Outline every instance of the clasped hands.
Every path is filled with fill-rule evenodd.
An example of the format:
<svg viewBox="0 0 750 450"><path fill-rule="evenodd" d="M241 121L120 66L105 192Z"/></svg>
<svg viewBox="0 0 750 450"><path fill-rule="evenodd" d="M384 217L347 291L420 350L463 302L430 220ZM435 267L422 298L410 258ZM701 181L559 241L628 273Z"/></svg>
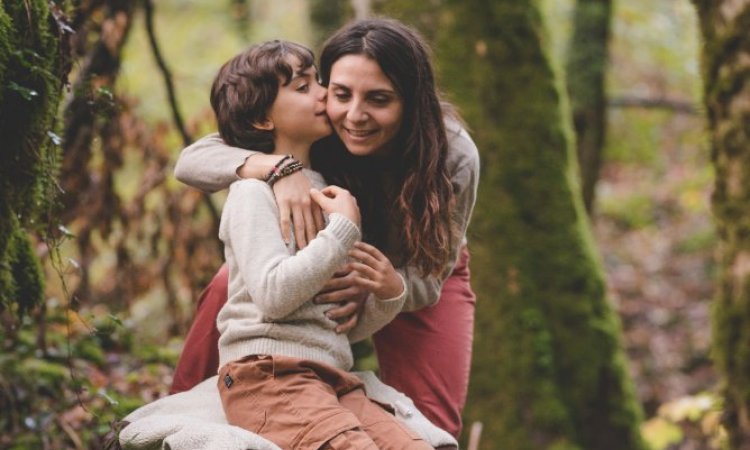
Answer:
<svg viewBox="0 0 750 450"><path fill-rule="evenodd" d="M403 290L402 282L389 259L375 247L363 242L357 242L349 253L349 260L325 285L313 300L317 303L334 305L326 313L328 318L337 322L336 333L346 333L357 325L365 303L370 293L379 299L387 299L399 296ZM304 248L325 225L321 206L309 196L311 185L306 176L299 172L282 179L275 183L273 188L280 215L280 224L283 239L288 242L291 238L291 229L294 228L294 237L298 248Z"/></svg>

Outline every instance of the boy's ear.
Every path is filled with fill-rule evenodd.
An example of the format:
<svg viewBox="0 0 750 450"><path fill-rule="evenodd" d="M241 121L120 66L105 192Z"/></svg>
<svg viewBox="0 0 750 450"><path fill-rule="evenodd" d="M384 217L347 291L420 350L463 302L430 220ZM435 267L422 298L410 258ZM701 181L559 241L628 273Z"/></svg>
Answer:
<svg viewBox="0 0 750 450"><path fill-rule="evenodd" d="M261 130L270 131L274 129L274 125L272 121L269 119L264 119L262 120L257 122L253 122L252 125L255 128Z"/></svg>

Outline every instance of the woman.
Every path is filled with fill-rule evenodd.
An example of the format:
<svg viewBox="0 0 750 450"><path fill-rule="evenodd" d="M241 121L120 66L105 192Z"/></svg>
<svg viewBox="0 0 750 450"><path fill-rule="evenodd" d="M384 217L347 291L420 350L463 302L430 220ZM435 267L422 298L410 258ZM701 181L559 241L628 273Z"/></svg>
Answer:
<svg viewBox="0 0 750 450"><path fill-rule="evenodd" d="M470 288L465 233L474 204L479 173L478 150L449 108L440 103L426 44L417 33L395 20L373 19L355 22L340 29L325 44L320 61L321 82L329 89L326 110L336 134L318 143L313 155L313 166L331 182L349 188L361 204L365 239L382 250L405 278L409 296L401 314L373 337L382 380L413 398L418 408L436 424L457 436L461 428L461 411L465 402L468 384L473 326L474 295ZM208 191L223 189L239 177L264 178L280 159L271 155L248 156L247 151L227 146L215 136L209 136L184 149L174 171L179 180ZM185 390L215 371L215 314L226 299L226 272L221 269L201 298L197 316L176 371L174 391ZM295 239L302 248L320 228L320 213L309 206L309 184L302 176L291 175L276 182L274 187L285 237L290 240L289 221L293 222ZM354 313L362 296L344 270L325 287L316 300L340 305L328 311L330 317L343 319L338 331L344 332L354 326L358 317Z"/></svg>

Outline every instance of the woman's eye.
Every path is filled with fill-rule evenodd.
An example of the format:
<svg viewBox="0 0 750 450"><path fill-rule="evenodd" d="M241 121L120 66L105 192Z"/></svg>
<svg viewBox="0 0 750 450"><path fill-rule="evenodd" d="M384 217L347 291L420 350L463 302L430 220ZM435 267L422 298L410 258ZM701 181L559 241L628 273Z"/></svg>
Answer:
<svg viewBox="0 0 750 450"><path fill-rule="evenodd" d="M347 93L334 93L334 97L338 100L341 101L345 101L349 99L350 95Z"/></svg>
<svg viewBox="0 0 750 450"><path fill-rule="evenodd" d="M370 99L371 101L372 102L379 105L383 105L388 103L389 102L389 98L384 96L375 96Z"/></svg>

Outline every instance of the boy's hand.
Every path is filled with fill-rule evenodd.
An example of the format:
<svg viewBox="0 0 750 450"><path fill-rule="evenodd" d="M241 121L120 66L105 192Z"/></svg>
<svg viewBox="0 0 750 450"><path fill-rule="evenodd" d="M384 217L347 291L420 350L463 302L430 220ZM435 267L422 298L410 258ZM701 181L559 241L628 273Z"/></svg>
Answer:
<svg viewBox="0 0 750 450"><path fill-rule="evenodd" d="M336 213L344 215L358 227L360 227L360 212L356 200L349 191L337 186L328 186L322 190L310 189L310 197L328 214Z"/></svg>
<svg viewBox="0 0 750 450"><path fill-rule="evenodd" d="M280 215L280 227L284 241L288 243L291 239L291 231L293 226L295 240L298 248L304 248L325 225L320 207L315 203L311 201L309 191L311 187L310 180L300 171L277 180L273 187L274 194ZM282 159L284 155L262 154L253 154L245 160L244 164L237 169L237 175L243 178L249 178L263 180L274 166Z"/></svg>
<svg viewBox="0 0 750 450"><path fill-rule="evenodd" d="M349 253L349 257L356 261L346 264L347 269L352 270L354 275L352 279L354 284L368 290L381 299L389 299L401 295L404 288L402 279L398 274L389 259L381 252L373 246L363 242L357 242Z"/></svg>
<svg viewBox="0 0 750 450"><path fill-rule="evenodd" d="M311 186L309 179L300 171L277 180L273 187L274 195L279 208L281 232L285 242L290 242L292 225L294 229L294 236L298 249L304 248L324 227L323 215L320 206L311 200L310 192Z"/></svg>

